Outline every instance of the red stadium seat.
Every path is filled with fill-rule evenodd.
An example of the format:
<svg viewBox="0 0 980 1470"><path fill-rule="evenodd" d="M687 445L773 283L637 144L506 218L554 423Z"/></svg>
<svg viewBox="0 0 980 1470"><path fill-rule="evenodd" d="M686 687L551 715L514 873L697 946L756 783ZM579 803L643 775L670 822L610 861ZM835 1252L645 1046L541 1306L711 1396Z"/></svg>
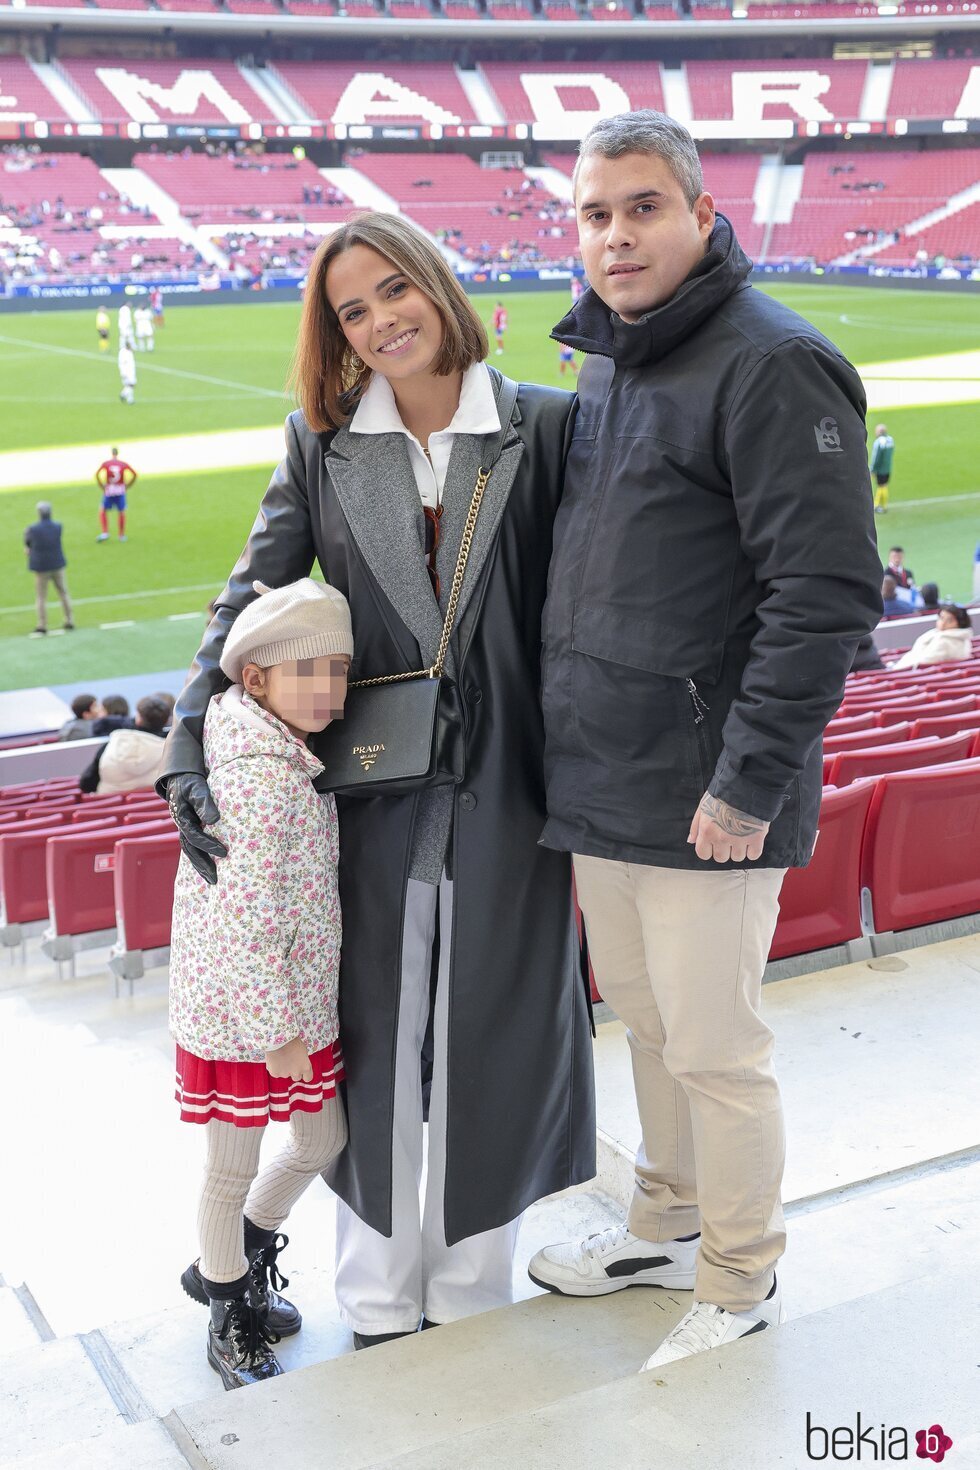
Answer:
<svg viewBox="0 0 980 1470"><path fill-rule="evenodd" d="M927 703L918 701L911 703L880 710L878 716L878 725L896 724L906 720L916 721L921 718L933 718L960 713L972 712L977 706L976 698L971 694L955 699L941 699Z"/></svg>
<svg viewBox="0 0 980 1470"><path fill-rule="evenodd" d="M908 722L897 725L860 731L842 736L824 736L823 751L825 755L833 754L843 751L868 749L885 745L897 744L910 738L912 726Z"/></svg>
<svg viewBox="0 0 980 1470"><path fill-rule="evenodd" d="M170 945L174 882L180 853L178 832L173 831L157 836L121 839L115 846L114 892L117 932L117 939L110 956L110 967L117 976L131 981L143 977L144 957L147 952L162 949Z"/></svg>
<svg viewBox="0 0 980 1470"><path fill-rule="evenodd" d="M789 870L784 881L779 900L780 914L769 956L771 960L848 943L861 937L860 890L862 841L868 812L876 785L869 781L825 793L821 803L818 841L809 867Z"/></svg>
<svg viewBox="0 0 980 1470"><path fill-rule="evenodd" d="M911 739L918 739L933 736L940 738L966 730L980 730L980 711L958 714L949 714L936 717L932 716L916 721L912 728Z"/></svg>
<svg viewBox="0 0 980 1470"><path fill-rule="evenodd" d="M873 727L875 722L874 715L871 711L851 717L834 718L827 726L825 732L825 740L829 735L838 736Z"/></svg>
<svg viewBox="0 0 980 1470"><path fill-rule="evenodd" d="M886 775L875 786L862 861L862 885L877 934L898 931L980 912L980 760L955 766Z"/></svg>
<svg viewBox="0 0 980 1470"><path fill-rule="evenodd" d="M834 756L831 772L831 784L838 787L846 786L859 778L910 769L915 769L968 759L973 741L972 732L940 740L930 739L886 746L864 751L842 752Z"/></svg>
<svg viewBox="0 0 980 1470"><path fill-rule="evenodd" d="M59 962L69 958L73 964L77 938L115 929L115 911L113 886L114 848L121 830L120 825L102 826L90 831L49 838L46 850L46 870L48 905L51 922L42 945L44 952ZM129 836L157 835L172 832L172 823L167 819L131 825L127 830Z"/></svg>
<svg viewBox="0 0 980 1470"><path fill-rule="evenodd" d="M49 839L70 830L74 836L79 828L42 823L37 825L23 824L21 830L12 833L5 831L0 835L0 894L2 898L2 925L0 939L6 945L19 944L22 938L20 926L40 922L48 919L48 902L46 878L46 847ZM94 822L83 830L96 831L101 824Z"/></svg>

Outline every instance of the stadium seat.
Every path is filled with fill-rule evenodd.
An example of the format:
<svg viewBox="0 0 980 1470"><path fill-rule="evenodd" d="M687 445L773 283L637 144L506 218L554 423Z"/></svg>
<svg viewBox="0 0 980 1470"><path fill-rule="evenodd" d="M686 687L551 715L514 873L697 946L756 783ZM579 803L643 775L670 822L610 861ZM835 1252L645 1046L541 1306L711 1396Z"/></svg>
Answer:
<svg viewBox="0 0 980 1470"><path fill-rule="evenodd" d="M980 711L952 714L935 717L931 715L914 723L910 738L917 739L933 736L940 738L967 730L980 730Z"/></svg>
<svg viewBox="0 0 980 1470"><path fill-rule="evenodd" d="M878 713L878 722L879 726L901 723L906 720L915 721L921 718L935 718L943 716L972 712L977 708L977 697L970 694L956 699L948 700L939 699L913 702L903 705L891 706L881 709Z"/></svg>
<svg viewBox="0 0 980 1470"><path fill-rule="evenodd" d="M147 952L164 949L170 945L174 881L180 854L179 835L173 830L158 836L119 839L115 848L114 893L117 939L110 954L109 966L118 978L130 981L143 977Z"/></svg>
<svg viewBox="0 0 980 1470"><path fill-rule="evenodd" d="M972 731L941 740L931 739L879 747L875 749L841 752L834 756L830 774L830 785L844 787L863 777L954 762L968 758L973 742Z"/></svg>
<svg viewBox="0 0 980 1470"><path fill-rule="evenodd" d="M875 722L874 715L871 711L866 713L850 717L835 718L826 726L825 737L842 735L874 727Z"/></svg>
<svg viewBox="0 0 980 1470"><path fill-rule="evenodd" d="M842 790L825 791L821 802L818 841L809 867L789 870L784 881L779 900L780 913L769 957L773 960L856 941L862 936L860 905L861 855L864 830L876 783L861 781Z"/></svg>
<svg viewBox="0 0 980 1470"><path fill-rule="evenodd" d="M48 919L48 903L46 873L46 850L48 839L70 830L74 836L79 828L61 823L43 823L23 823L18 831L0 833L0 942L9 947L20 944L24 938L23 926L42 923ZM96 821L82 830L92 832L99 830L102 824Z"/></svg>
<svg viewBox="0 0 980 1470"><path fill-rule="evenodd" d="M107 932L115 929L115 910L112 880L115 844L119 839L119 824L108 827L101 825L91 831L50 837L46 845L46 881L50 922L42 943L43 952L60 963L69 959L74 973L74 956L80 940L96 935L109 941ZM173 828L169 818L129 826L128 836L172 834Z"/></svg>
<svg viewBox="0 0 980 1470"><path fill-rule="evenodd" d="M877 934L907 929L980 912L980 759L949 767L889 774L876 781L862 860L862 887L866 916Z"/></svg>
<svg viewBox="0 0 980 1470"><path fill-rule="evenodd" d="M825 755L835 754L841 751L863 750L886 745L896 744L911 738L912 725L907 722L898 725L859 731L841 736L824 735L823 750Z"/></svg>

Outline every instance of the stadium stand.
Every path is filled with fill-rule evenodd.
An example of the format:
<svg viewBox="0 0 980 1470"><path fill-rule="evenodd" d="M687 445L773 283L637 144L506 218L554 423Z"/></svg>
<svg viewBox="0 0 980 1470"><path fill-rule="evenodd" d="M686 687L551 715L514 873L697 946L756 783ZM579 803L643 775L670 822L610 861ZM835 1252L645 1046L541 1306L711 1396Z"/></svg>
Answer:
<svg viewBox="0 0 980 1470"><path fill-rule="evenodd" d="M221 60L188 62L151 59L131 62L105 57L100 60L73 58L64 60L62 69L91 103L97 117L104 122L137 120L143 123L165 122L232 123L244 124L253 121L274 121L260 95L254 91L234 62Z"/></svg>
<svg viewBox="0 0 980 1470"><path fill-rule="evenodd" d="M332 61L302 62L279 62L276 71L309 117L352 125L371 123L394 125L428 121L445 125L470 124L479 121L460 81L455 67L449 62L424 63L416 66L384 63L377 71L368 71L363 64Z"/></svg>
<svg viewBox="0 0 980 1470"><path fill-rule="evenodd" d="M311 162L284 155L210 157L202 154L136 153L132 162L178 203L183 217L194 223L222 224L234 220L323 223L345 219L352 203L343 193L327 183ZM320 192L320 200L313 197L313 191Z"/></svg>
<svg viewBox="0 0 980 1470"><path fill-rule="evenodd" d="M866 780L842 790L825 790L821 804L819 834L812 861L807 868L788 871L780 893L779 918L770 951L770 961L855 941L862 936L860 893L862 840L876 785Z"/></svg>
<svg viewBox="0 0 980 1470"><path fill-rule="evenodd" d="M570 206L539 187L521 170L481 169L470 157L454 154L384 154L358 155L355 166L394 199L409 217L432 234L439 234L464 257L479 264L491 259L564 260L578 251L574 220L569 217Z"/></svg>

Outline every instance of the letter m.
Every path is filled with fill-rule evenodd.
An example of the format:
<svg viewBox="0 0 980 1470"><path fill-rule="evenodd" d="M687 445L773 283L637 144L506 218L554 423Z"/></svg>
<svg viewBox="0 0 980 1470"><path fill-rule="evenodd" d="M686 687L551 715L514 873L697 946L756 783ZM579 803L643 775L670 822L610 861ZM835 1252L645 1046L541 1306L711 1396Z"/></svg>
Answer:
<svg viewBox="0 0 980 1470"><path fill-rule="evenodd" d="M124 68L100 67L96 69L97 78L118 100L132 119L141 123L154 123L162 120L156 108L161 109L172 118L197 119L201 103L206 100L226 121L238 124L250 122L252 118L240 102L233 98L211 71L206 69L181 70L173 84L165 86Z"/></svg>

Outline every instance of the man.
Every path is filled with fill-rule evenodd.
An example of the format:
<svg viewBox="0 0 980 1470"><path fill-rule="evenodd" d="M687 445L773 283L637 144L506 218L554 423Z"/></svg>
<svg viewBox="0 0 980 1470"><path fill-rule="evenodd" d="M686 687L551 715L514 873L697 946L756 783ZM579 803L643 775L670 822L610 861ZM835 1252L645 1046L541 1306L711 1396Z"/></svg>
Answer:
<svg viewBox="0 0 980 1470"><path fill-rule="evenodd" d="M96 326L99 349L100 353L105 353L109 348L110 320L109 314L104 305L99 305L96 314Z"/></svg>
<svg viewBox="0 0 980 1470"><path fill-rule="evenodd" d="M59 731L58 737L59 741L68 741L91 738L94 733L94 723L103 717L104 711L96 696L85 693L74 696L71 702L73 714L71 719L65 722Z"/></svg>
<svg viewBox="0 0 980 1470"><path fill-rule="evenodd" d="M909 591L914 588L914 575L904 562L904 548L895 546L889 549L888 563L886 569L887 574L891 575L899 587Z"/></svg>
<svg viewBox="0 0 980 1470"><path fill-rule="evenodd" d="M557 1292L591 1297L638 1283L695 1289L692 1308L647 1362L648 1369L776 1325L785 1316L775 1267L786 1246L780 1191L785 1156L781 1101L771 1059L773 1037L758 1011L784 871L811 858L821 797L821 733L838 704L856 646L879 620L881 571L874 540L862 384L848 361L806 321L748 284L750 264L704 186L690 133L662 114L642 110L597 123L582 143L573 187L588 290L552 335L587 355L578 380L580 402L558 516L543 631L548 847L571 851L597 985L628 1028L642 1131L629 1222L582 1243L548 1247L531 1261L531 1278Z"/></svg>
<svg viewBox="0 0 980 1470"><path fill-rule="evenodd" d="M52 521L52 505L44 500L36 505L38 520L24 531L24 542L27 552L29 569L35 576L37 625L34 630L34 636L47 635L47 591L49 583L53 583L63 607L65 631L74 630L71 604L65 576L66 560L62 546L62 523Z"/></svg>
<svg viewBox="0 0 980 1470"><path fill-rule="evenodd" d="M874 503L875 514L884 514L887 510L889 491L888 487L891 475L894 452L894 439L888 434L885 424L878 424L875 429L875 437L872 448L870 467L875 482Z"/></svg>
<svg viewBox="0 0 980 1470"><path fill-rule="evenodd" d="M882 604L882 617L887 618L908 616L916 610L913 601L912 594L899 586L894 576L889 572L884 575L881 586Z"/></svg>
<svg viewBox="0 0 980 1470"><path fill-rule="evenodd" d="M96 482L102 491L102 500L99 514L100 532L97 538L98 544L109 540L108 513L111 509L116 511L118 537L120 541L126 541L125 527L126 523L127 492L138 477L137 473L129 463L120 459L118 447L112 446L110 458L102 462L95 473Z"/></svg>
<svg viewBox="0 0 980 1470"><path fill-rule="evenodd" d="M128 302L124 302L118 309L117 317L119 349L128 348L133 349L135 345L134 336L134 327L132 309Z"/></svg>
<svg viewBox="0 0 980 1470"><path fill-rule="evenodd" d="M117 362L120 378L120 401L130 405L134 403L136 382L137 381L135 355L131 345L127 343L120 347L117 356Z"/></svg>
<svg viewBox="0 0 980 1470"><path fill-rule="evenodd" d="M495 305L492 321L496 345L496 355L502 355L504 351L504 339L508 323L508 316L507 311L502 302L498 300Z"/></svg>

